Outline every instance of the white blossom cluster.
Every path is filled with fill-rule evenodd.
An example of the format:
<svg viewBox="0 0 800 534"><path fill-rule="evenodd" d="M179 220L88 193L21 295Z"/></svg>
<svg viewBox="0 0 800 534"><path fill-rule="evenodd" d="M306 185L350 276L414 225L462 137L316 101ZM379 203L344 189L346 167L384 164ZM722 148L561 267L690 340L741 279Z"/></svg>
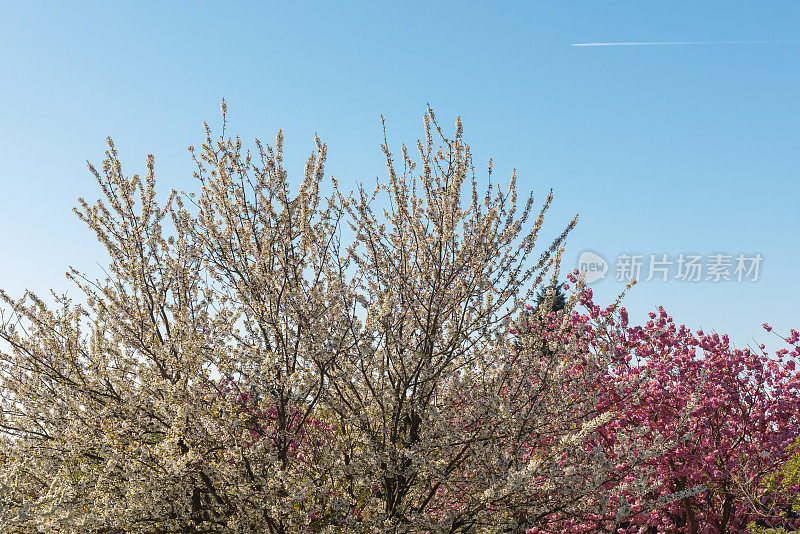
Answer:
<svg viewBox="0 0 800 534"><path fill-rule="evenodd" d="M567 315L578 299L573 296L560 324L565 340L542 347L532 338L515 348L506 335L508 320L546 278L556 279L563 242L575 220L538 256L533 252L552 193L536 215L531 195L518 210L516 175L505 191L480 187L459 120L453 138L446 137L429 109L415 158L404 146L398 163L384 141L388 178L370 191L360 185L353 195L340 192L336 180L325 178L326 147L318 138L299 184L290 181L283 159L283 136L279 133L273 146L257 142L253 154L237 138L213 137L209 127L201 149L190 148L200 190L195 194L172 192L164 203L157 200L154 159L149 156L145 177L125 175L112 141L101 169L90 166L103 196L94 204L81 200L76 212L108 250L107 278L91 281L74 269L68 274L85 296L86 305L58 296L53 307L29 292L19 300L0 292L6 307L1 326L0 383L2 398L0 465L0 529L4 532L270 532L512 532L545 520L553 514L586 514L603 507L586 496L615 477L615 461L585 443L615 416L612 412L595 413L595 393L585 388L594 367L587 364L579 377L570 371L578 359L603 357L580 352L575 332L567 332ZM647 453L648 445L634 439L617 456Z"/></svg>

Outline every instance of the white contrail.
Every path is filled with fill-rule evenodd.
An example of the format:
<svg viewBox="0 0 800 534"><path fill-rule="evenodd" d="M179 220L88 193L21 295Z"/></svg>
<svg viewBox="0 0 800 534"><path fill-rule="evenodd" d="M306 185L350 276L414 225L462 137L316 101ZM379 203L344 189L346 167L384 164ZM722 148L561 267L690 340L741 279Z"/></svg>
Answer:
<svg viewBox="0 0 800 534"><path fill-rule="evenodd" d="M571 43L571 46L579 47L602 46L663 46L686 45L707 45L730 44L800 44L800 40L764 40L762 41L686 41L664 42L605 42L583 43Z"/></svg>

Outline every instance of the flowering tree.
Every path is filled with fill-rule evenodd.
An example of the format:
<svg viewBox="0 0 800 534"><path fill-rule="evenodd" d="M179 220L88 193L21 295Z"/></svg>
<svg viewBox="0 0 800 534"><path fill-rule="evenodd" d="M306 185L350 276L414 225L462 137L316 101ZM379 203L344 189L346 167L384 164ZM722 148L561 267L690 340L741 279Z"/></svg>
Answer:
<svg viewBox="0 0 800 534"><path fill-rule="evenodd" d="M606 320L607 328L594 330L584 353L594 346L614 353L606 380L610 380L612 387L597 385L600 406L613 406L618 416L600 429L600 444L608 456L617 457L617 470L625 475L619 483L605 485L597 495L614 503L611 512L569 519L558 523L555 531L595 531L607 529L609 525L631 532L745 532L749 522L774 520L787 501L763 483L786 456L785 448L797 438L800 413L800 384L793 359L798 351L779 350L775 356L730 347L728 336L691 331L684 326L677 326L661 307L644 326L629 327L626 309L620 308L618 320ZM654 455L642 462L630 463L630 458L618 456L619 445L635 436L646 441L665 443L662 453ZM591 301L591 292L583 292L588 315L573 314L573 328L592 318L608 317L609 309L603 310ZM787 341L797 343L795 333Z"/></svg>
<svg viewBox="0 0 800 534"><path fill-rule="evenodd" d="M373 212L371 197L361 187L355 198L340 193L333 179L329 198L319 196L327 148L318 140L296 194L292 194L282 158L282 137L250 154L236 137L213 139L209 128L201 150L192 149L200 191L197 195L172 192L164 203L157 202L153 157L148 157L146 177L125 175L112 141L101 169L90 166L104 197L93 205L82 200L77 211L108 251L109 261L106 278L91 281L74 269L69 275L86 298L83 304L57 296L55 308L28 292L20 300L0 292L7 308L2 323L2 427L4 447L0 459L0 517L5 530L99 532L286 532L357 528L366 531L475 530L515 519L492 516L528 474L506 472L500 463L467 475L467 468L479 461L496 461L488 453L509 430L489 423L498 406L465 406L473 392L466 384L488 385L509 353L504 319L557 264L562 242L575 221L535 260L531 256L551 195L528 230L523 231L534 206L531 197L517 215L515 178L506 193L480 192L459 122L454 139L446 139L429 110L420 149L421 173L403 149L404 173L397 174L386 142L389 181L375 192L387 191L393 208L385 221ZM477 490L462 508L447 510L441 505L467 476ZM345 249L338 238L342 220L351 224L356 241ZM560 426L562 435L577 431L574 420ZM559 374L539 387L559 389ZM467 204L461 204L465 181L470 184Z"/></svg>
<svg viewBox="0 0 800 534"><path fill-rule="evenodd" d="M660 523L663 529L682 527L688 532L744 532L749 521L774 514L776 504L773 495L765 493L764 480L785 457L786 448L797 438L800 413L800 383L792 360L785 361L786 349L771 357L766 353L731 347L728 337L699 331L693 335L685 326L677 327L661 307L645 326L627 330L628 340L642 365L632 371L638 373L648 372L650 385L629 409L630 416L616 424L641 424L648 419L654 430L671 431L684 412L689 414L688 425L679 444L654 464L656 477L662 485L658 493L681 491L695 487L694 495L672 501L669 505L649 514L649 524Z"/></svg>
<svg viewBox="0 0 800 534"><path fill-rule="evenodd" d="M618 303L600 310L579 280L564 307L554 305L563 242L575 219L539 255L533 252L552 193L537 213L531 196L518 208L515 175L505 192L480 187L459 121L452 139L443 133L429 109L415 158L403 146L400 170L384 136L388 178L371 191L343 194L331 177L329 196L321 196L327 147L318 139L294 194L283 163L281 133L272 146L257 141L253 154L225 134L225 102L222 134L215 140L208 126L201 149L191 149L199 191L157 200L153 157L148 157L146 177L125 175L112 141L101 169L90 168L103 194L94 205L80 199L77 211L109 253L107 277L91 281L75 269L70 272L86 303L57 296L53 307L29 292L18 300L0 291L6 309L0 325L0 440L0 525L10 532L479 532L594 531L621 528L694 528L692 524L737 528L747 511L762 503L757 477L772 464L763 452L783 451L791 434L794 375L762 358L728 349L727 341L671 330L666 318L635 330L615 321ZM550 289L536 310L520 310L544 281ZM703 349L705 358L692 359L695 346ZM753 506L738 504L741 495L749 495ZM349 227L352 243L341 242Z"/></svg>

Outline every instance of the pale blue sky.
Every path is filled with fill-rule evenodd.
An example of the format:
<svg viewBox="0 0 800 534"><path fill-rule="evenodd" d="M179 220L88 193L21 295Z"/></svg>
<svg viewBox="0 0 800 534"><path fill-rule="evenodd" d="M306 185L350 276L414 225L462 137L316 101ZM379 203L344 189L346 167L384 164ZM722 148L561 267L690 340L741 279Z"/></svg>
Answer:
<svg viewBox="0 0 800 534"><path fill-rule="evenodd" d="M84 161L101 161L106 135L114 137L130 172L142 171L146 153L155 153L161 188L192 189L187 145L200 143L203 119L217 125L220 98L228 99L232 128L246 138L271 138L279 127L286 132L288 161L299 174L316 132L329 144L329 170L346 187L382 174L379 115L386 115L391 143L413 142L421 133L421 117L428 101L448 127L460 114L479 165L493 156L498 180L518 169L521 191L533 190L541 200L552 185L557 199L545 229L551 237L578 211L582 219L569 240L565 267L573 267L582 249L596 250L613 263L618 253L667 254L760 253L764 258L758 283L650 282L639 284L626 301L635 321L660 303L685 324L728 333L741 346L752 338L771 339L759 326L764 320L783 330L800 326L797 245L800 154L800 44L743 44L647 47L570 47L570 43L614 41L800 41L800 4L793 2L657 2L380 3L212 3L0 2L0 185L0 285L16 293L27 287L38 291L71 289L62 275L69 264L93 273L102 259L98 245L71 213L76 197L98 195ZM608 279L595 285L599 301L608 302L623 285Z"/></svg>

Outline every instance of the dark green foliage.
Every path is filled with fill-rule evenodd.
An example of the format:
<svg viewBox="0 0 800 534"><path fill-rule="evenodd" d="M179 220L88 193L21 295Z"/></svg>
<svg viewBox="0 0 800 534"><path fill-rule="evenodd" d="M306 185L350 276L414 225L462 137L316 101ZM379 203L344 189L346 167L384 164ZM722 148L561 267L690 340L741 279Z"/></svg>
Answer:
<svg viewBox="0 0 800 534"><path fill-rule="evenodd" d="M566 296L564 292L562 283L559 283L554 286L555 294L553 300L551 311L557 312L562 310L566 307L567 301ZM537 294L533 310L534 313L538 311L541 305L543 305L547 298L547 290L550 288L541 288Z"/></svg>

